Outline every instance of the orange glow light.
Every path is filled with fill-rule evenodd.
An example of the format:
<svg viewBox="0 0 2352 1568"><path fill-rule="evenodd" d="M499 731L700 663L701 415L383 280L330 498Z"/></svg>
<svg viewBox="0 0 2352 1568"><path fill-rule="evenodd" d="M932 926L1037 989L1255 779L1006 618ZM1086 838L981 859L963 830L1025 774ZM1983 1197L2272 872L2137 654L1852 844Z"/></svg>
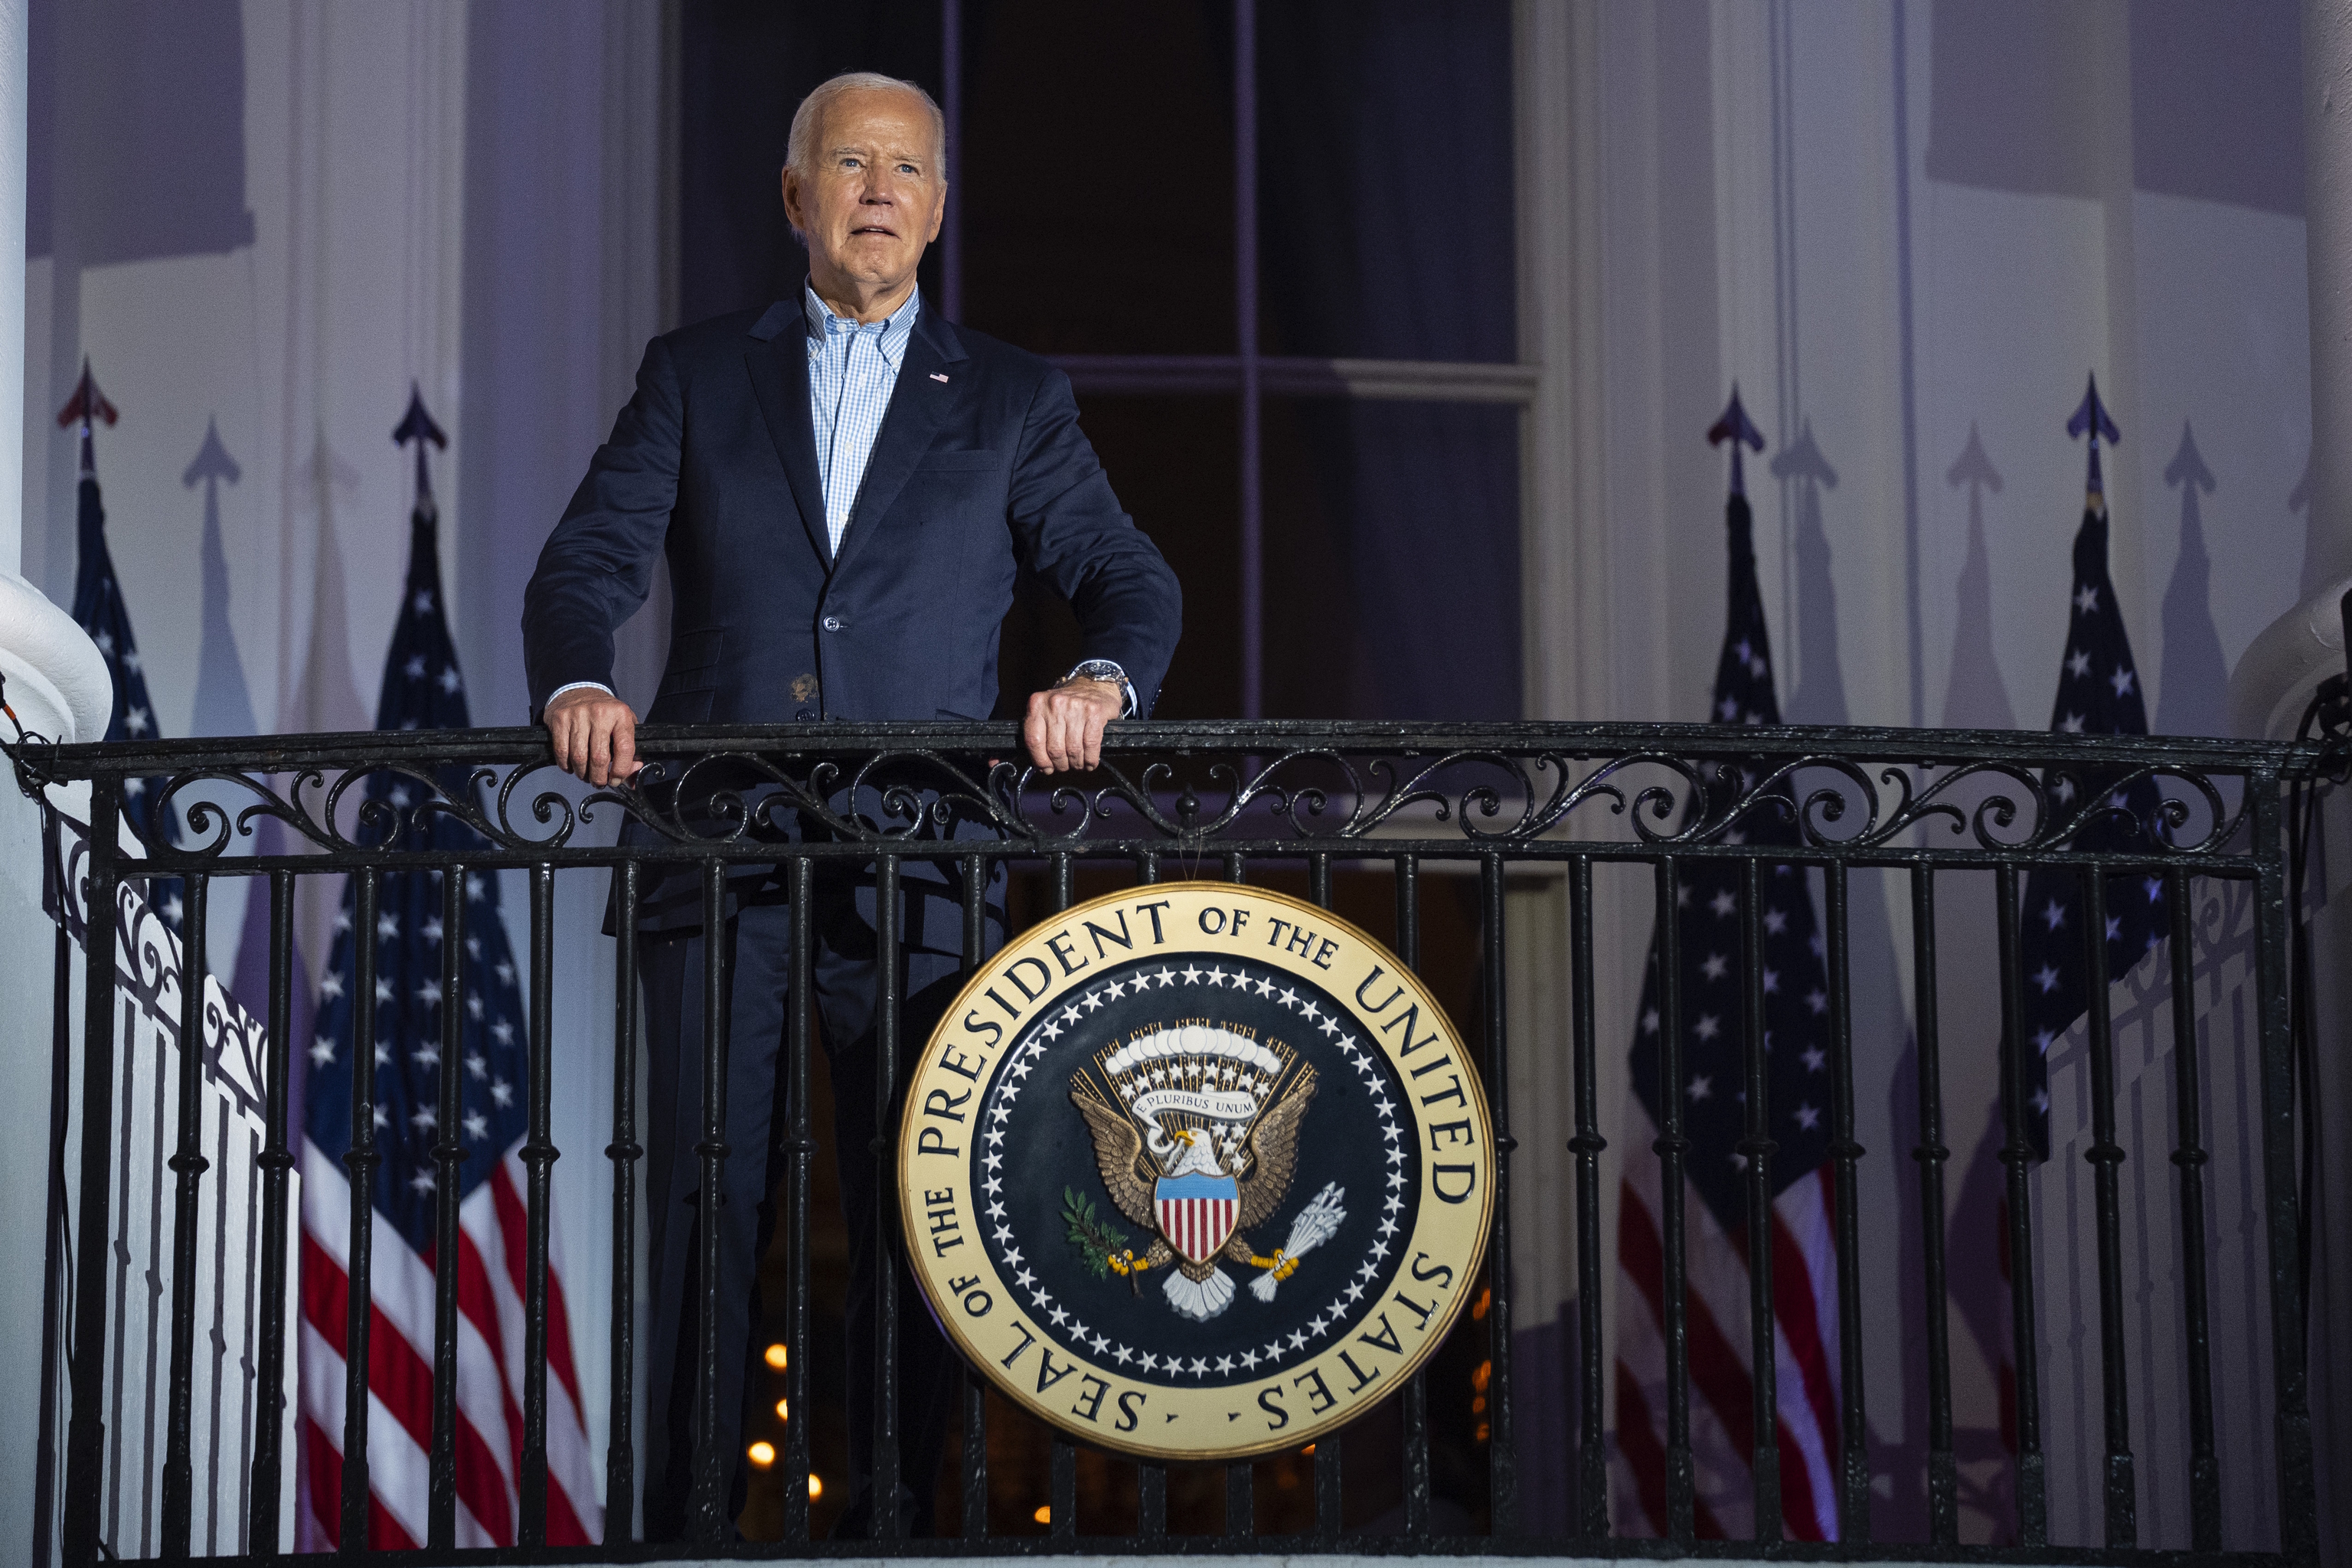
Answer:
<svg viewBox="0 0 2352 1568"><path fill-rule="evenodd" d="M762 1440L752 1443L747 1450L749 1458L755 1467L765 1468L773 1464L777 1452L772 1444Z"/></svg>
<svg viewBox="0 0 2352 1568"><path fill-rule="evenodd" d="M1489 1440L1489 1426L1482 1421L1475 1429L1474 1437L1476 1442L1484 1443Z"/></svg>
<svg viewBox="0 0 2352 1568"><path fill-rule="evenodd" d="M1306 1456L1311 1456L1315 1454L1316 1450L1316 1445L1310 1444L1303 1448L1301 1452Z"/></svg>
<svg viewBox="0 0 2352 1568"><path fill-rule="evenodd" d="M1483 1320L1491 1306L1491 1288L1482 1289L1472 1310L1473 1320Z"/></svg>
<svg viewBox="0 0 2352 1568"><path fill-rule="evenodd" d="M1040 1506L1034 1512L1033 1517L1035 1522L1042 1524L1049 1524L1051 1517L1050 1506Z"/></svg>
<svg viewBox="0 0 2352 1568"><path fill-rule="evenodd" d="M810 1499L814 1500L821 1498L824 1490L824 1486L820 1476L813 1472L809 1476L808 1487Z"/></svg>
<svg viewBox="0 0 2352 1568"><path fill-rule="evenodd" d="M1474 1389L1483 1394L1488 1388L1492 1373L1492 1363L1490 1360L1480 1363L1474 1373L1472 1382Z"/></svg>
<svg viewBox="0 0 2352 1568"><path fill-rule="evenodd" d="M764 1361L770 1368L780 1371L784 1370L788 1366L789 1352L787 1346L780 1342L769 1344L764 1352Z"/></svg>
<svg viewBox="0 0 2352 1568"><path fill-rule="evenodd" d="M789 1421L788 1400L781 1399L776 1403L775 1409L780 1419Z"/></svg>
<svg viewBox="0 0 2352 1568"><path fill-rule="evenodd" d="M1474 1415L1483 1413L1486 1406L1486 1401L1483 1394L1475 1398L1470 1408Z"/></svg>

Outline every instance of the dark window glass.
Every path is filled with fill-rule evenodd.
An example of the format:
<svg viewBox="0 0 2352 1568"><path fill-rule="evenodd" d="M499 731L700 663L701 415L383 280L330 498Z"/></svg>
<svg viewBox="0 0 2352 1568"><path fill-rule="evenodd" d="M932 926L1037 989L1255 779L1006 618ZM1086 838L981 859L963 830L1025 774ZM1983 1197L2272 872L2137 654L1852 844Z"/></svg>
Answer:
<svg viewBox="0 0 2352 1568"><path fill-rule="evenodd" d="M1162 552L1182 584L1183 630L1155 713L1163 718L1233 717L1239 712L1240 677L1238 497L1240 485L1238 400L1231 396L1099 395L1081 397L1082 423L1121 502ZM1080 655L1075 617L1051 588L1024 580L1005 627L1000 660L1000 716L1022 713L1027 694L1058 679Z"/></svg>
<svg viewBox="0 0 2352 1568"><path fill-rule="evenodd" d="M1233 353L1236 347L1229 5L1214 1L1105 6L1097 0L1006 0L967 6L965 124L950 201L959 203L964 246L964 317L972 325L1040 353Z"/></svg>
<svg viewBox="0 0 2352 1568"><path fill-rule="evenodd" d="M1284 0L1257 9L1263 352L1296 355L1502 362L1516 361L1511 12L1506 0Z"/></svg>
<svg viewBox="0 0 2352 1568"><path fill-rule="evenodd" d="M822 7L716 0L684 7L680 39L679 310L683 323L797 295L807 270L806 256L786 225L780 189L792 116L808 91L835 74L864 69L916 81L937 99L940 96L941 27L940 0L864 0L858 4ZM928 296L936 300L940 258L935 245L923 259L919 278Z"/></svg>
<svg viewBox="0 0 2352 1568"><path fill-rule="evenodd" d="M1265 716L1275 718L1507 720L1520 718L1518 410L1507 405L1269 398L1265 424ZM1187 603L1187 638L1196 625Z"/></svg>

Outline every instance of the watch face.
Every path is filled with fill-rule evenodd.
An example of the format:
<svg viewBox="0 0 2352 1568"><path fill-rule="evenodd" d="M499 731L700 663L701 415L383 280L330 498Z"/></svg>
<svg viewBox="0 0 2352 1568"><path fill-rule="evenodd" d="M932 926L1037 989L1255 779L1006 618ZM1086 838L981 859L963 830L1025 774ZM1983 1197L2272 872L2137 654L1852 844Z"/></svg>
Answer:
<svg viewBox="0 0 2352 1568"><path fill-rule="evenodd" d="M1277 894L1223 882L1157 884L1075 908L1007 947L974 978L934 1037L911 1083L900 1134L900 1204L910 1264L959 1349L1008 1396L1062 1429L1099 1446L1159 1459L1229 1458L1308 1444L1381 1402L1435 1348L1475 1280L1492 1215L1492 1134L1475 1068L1433 1001L1384 948L1328 912Z"/></svg>

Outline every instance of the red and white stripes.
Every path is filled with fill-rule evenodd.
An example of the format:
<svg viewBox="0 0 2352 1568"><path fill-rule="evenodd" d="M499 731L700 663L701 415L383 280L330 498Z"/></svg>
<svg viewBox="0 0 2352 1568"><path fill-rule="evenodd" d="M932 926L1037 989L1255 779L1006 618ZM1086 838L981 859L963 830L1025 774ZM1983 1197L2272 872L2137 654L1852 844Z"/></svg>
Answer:
<svg viewBox="0 0 2352 1568"><path fill-rule="evenodd" d="M1784 1532L1790 1540L1832 1541L1838 1536L1834 1479L1838 1470L1839 1410L1833 1191L1826 1164L1792 1184L1774 1200L1772 1217L1776 1428ZM1702 1539L1742 1538L1752 1529L1754 1393L1749 1368L1748 1275L1745 1228L1727 1233L1692 1189L1686 1197L1686 1313L1696 1533ZM1664 1253L1659 1216L1660 1168L1651 1146L1655 1132L1635 1105L1627 1131L1619 1229L1621 1282L1618 1299L1613 1525L1622 1533L1668 1534Z"/></svg>
<svg viewBox="0 0 2352 1568"><path fill-rule="evenodd" d="M457 1472L457 1546L512 1545L516 1542L523 1438L525 1175L517 1145L461 1205L459 1214ZM431 1429L434 1275L432 1260L412 1251L395 1228L381 1219L373 1231L368 1440L372 1547L410 1549L425 1543ZM303 1146L299 1425L313 1523L330 1543L338 1542L345 1390L350 1190L344 1170L306 1140ZM602 1534L602 1517L569 1335L560 1262L550 1229L547 1541L552 1545L593 1545Z"/></svg>
<svg viewBox="0 0 2352 1568"><path fill-rule="evenodd" d="M1235 1198L1174 1197L1157 1200L1158 1215L1164 1236L1178 1252L1194 1264L1204 1263L1215 1255L1232 1231L1237 1216L1238 1204Z"/></svg>

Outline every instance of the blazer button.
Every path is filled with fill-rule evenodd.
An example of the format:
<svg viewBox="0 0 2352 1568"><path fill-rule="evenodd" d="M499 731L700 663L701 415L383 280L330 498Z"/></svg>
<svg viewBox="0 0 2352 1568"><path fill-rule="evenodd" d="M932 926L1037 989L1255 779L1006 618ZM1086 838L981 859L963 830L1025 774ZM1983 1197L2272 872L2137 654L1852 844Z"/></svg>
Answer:
<svg viewBox="0 0 2352 1568"><path fill-rule="evenodd" d="M815 722L819 717L817 711L814 707L803 706L796 710L795 718L798 722Z"/></svg>
<svg viewBox="0 0 2352 1568"><path fill-rule="evenodd" d="M828 632L840 632L844 627L845 623L838 616L828 616L822 620L822 628Z"/></svg>

